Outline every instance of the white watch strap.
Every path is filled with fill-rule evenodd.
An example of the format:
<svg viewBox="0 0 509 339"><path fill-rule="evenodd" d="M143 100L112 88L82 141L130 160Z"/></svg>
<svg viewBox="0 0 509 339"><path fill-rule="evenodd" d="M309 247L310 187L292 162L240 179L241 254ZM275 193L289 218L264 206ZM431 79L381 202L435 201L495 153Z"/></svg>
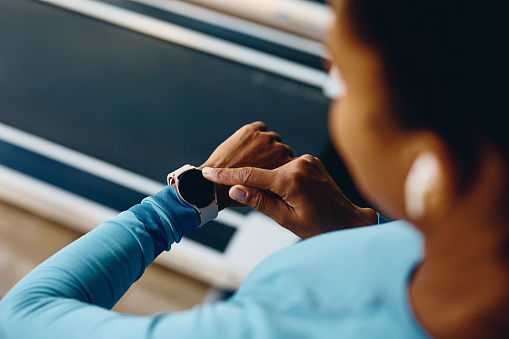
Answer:
<svg viewBox="0 0 509 339"><path fill-rule="evenodd" d="M209 205L203 208L199 209L200 217L200 226L201 226L210 221L214 219L218 216L218 214L217 193L216 192L216 197L213 202Z"/></svg>
<svg viewBox="0 0 509 339"><path fill-rule="evenodd" d="M189 170L194 169L197 167L187 164L172 172L167 175L167 181L168 185L172 185L177 182L178 178L178 176L184 172L188 171Z"/></svg>

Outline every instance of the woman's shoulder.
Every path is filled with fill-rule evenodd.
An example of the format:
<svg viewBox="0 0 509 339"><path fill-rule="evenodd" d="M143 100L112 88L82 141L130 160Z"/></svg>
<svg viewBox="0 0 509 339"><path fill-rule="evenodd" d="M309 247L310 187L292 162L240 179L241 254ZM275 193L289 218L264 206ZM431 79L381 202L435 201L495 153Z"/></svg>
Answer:
<svg viewBox="0 0 509 339"><path fill-rule="evenodd" d="M274 254L261 263L246 279L238 292L239 297L249 295L266 298L268 302L277 298L281 307L281 299L293 307L310 301L327 308L347 303L353 298L373 298L373 291L392 290L396 285L401 287L422 256L422 240L419 232L406 222L398 221L379 225L332 232L307 239Z"/></svg>
<svg viewBox="0 0 509 339"><path fill-rule="evenodd" d="M252 273L261 270L270 270L272 266L279 271L282 266L289 269L305 266L319 266L335 267L340 270L342 266L349 266L349 263L370 263L394 259L404 253L408 256L421 257L422 236L412 225L404 221L395 221L383 224L356 228L325 233L299 242L275 253L262 262Z"/></svg>
<svg viewBox="0 0 509 339"><path fill-rule="evenodd" d="M410 273L420 259L421 240L419 234L408 224L397 222L382 225L329 233L306 240L274 254L261 263L248 277L236 293L226 301L202 307L181 315L190 319L193 328L200 328L211 338L220 333L222 337L305 338L427 338L413 318L406 294L406 287ZM184 319L175 321L183 324Z"/></svg>

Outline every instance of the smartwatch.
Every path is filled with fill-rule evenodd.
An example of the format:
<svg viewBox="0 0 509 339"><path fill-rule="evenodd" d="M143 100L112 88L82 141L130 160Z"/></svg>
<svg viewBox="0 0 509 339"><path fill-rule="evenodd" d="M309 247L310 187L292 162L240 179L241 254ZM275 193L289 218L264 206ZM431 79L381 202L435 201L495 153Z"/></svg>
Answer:
<svg viewBox="0 0 509 339"><path fill-rule="evenodd" d="M168 174L167 179L168 184L176 187L178 195L181 201L190 206L197 211L200 219L200 226L201 226L217 217L218 213L218 208L216 188L215 183L204 178L201 170L191 165L184 165L184 166Z"/></svg>

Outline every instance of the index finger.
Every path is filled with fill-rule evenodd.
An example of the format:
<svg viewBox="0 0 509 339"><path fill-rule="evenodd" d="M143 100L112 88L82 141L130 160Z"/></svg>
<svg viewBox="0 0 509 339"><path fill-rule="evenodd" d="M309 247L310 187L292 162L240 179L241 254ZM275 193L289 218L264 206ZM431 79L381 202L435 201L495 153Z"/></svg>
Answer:
<svg viewBox="0 0 509 339"><path fill-rule="evenodd" d="M252 167L232 168L215 168L206 167L202 169L203 176L207 179L216 183L230 186L241 185L258 188L271 191L275 193L278 193L274 191L277 174L275 171Z"/></svg>

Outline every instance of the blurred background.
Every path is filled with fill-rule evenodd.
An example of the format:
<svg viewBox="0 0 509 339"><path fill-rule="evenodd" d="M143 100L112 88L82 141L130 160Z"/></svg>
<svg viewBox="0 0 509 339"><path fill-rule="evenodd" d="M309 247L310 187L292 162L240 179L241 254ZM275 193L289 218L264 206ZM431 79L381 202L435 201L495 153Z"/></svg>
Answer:
<svg viewBox="0 0 509 339"><path fill-rule="evenodd" d="M29 270L69 242L164 186L166 174L187 163L198 165L204 162L216 146L244 124L260 120L282 136L283 142L291 146L297 156L308 153L319 157L348 197L359 205L367 206L354 188L343 165L330 144L327 127L328 98L323 93L328 82L327 53L322 42L334 17L324 1L298 0L132 0L0 0L0 278L0 297ZM164 253L116 307L118 311L142 314L185 309L200 303L217 300L234 291L251 269L268 254L299 240L256 212L246 208L221 212L217 220L193 232L168 254Z"/></svg>

